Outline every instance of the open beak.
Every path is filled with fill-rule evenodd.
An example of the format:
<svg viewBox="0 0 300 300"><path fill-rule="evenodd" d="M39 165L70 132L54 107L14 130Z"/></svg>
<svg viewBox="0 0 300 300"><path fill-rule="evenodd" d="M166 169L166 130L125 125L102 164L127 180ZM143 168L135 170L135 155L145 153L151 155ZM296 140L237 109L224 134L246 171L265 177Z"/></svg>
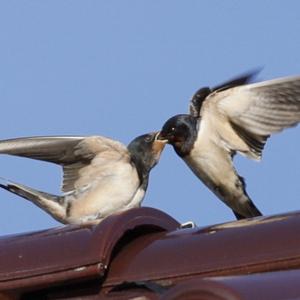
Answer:
<svg viewBox="0 0 300 300"><path fill-rule="evenodd" d="M152 148L154 152L158 154L159 156L160 154L164 148L168 141L168 140L160 136L160 133L162 132L157 132L155 136Z"/></svg>
<svg viewBox="0 0 300 300"><path fill-rule="evenodd" d="M157 132L157 133L155 137L155 140L160 141L166 143L168 142L168 140L164 135L162 131L161 131Z"/></svg>

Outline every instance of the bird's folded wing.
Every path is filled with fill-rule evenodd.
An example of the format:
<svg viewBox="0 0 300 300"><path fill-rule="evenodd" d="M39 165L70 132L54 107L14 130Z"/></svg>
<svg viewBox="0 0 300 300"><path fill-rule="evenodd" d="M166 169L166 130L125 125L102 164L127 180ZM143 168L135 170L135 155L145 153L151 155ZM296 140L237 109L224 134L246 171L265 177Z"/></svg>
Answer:
<svg viewBox="0 0 300 300"><path fill-rule="evenodd" d="M130 156L126 146L119 142L111 139L100 136L93 137L88 137L79 142L74 148L74 153L75 157L80 157L80 159L71 164L63 164L63 178L62 191L66 193L81 189L89 186L94 181L100 181L104 179L104 177L108 177L118 171L113 168L119 168L130 161Z"/></svg>
<svg viewBox="0 0 300 300"><path fill-rule="evenodd" d="M219 93L219 95L215 95L215 103L219 111L223 114L228 117L229 121L255 135L263 136L267 136L273 133L281 131L285 128L295 126L300 120L300 76L267 81L238 87L225 91Z"/></svg>
<svg viewBox="0 0 300 300"><path fill-rule="evenodd" d="M82 177L89 177L92 168L86 168L88 166L95 156L101 157L103 162L107 163L118 160L122 157L128 157L128 152L126 146L119 142L102 136L79 137L59 136L54 136L52 137L34 137L20 138L0 141L0 153L24 157L51 162L61 165L64 171L62 188L63 192L69 192L74 190L75 181L76 182ZM87 172L83 171L85 167Z"/></svg>

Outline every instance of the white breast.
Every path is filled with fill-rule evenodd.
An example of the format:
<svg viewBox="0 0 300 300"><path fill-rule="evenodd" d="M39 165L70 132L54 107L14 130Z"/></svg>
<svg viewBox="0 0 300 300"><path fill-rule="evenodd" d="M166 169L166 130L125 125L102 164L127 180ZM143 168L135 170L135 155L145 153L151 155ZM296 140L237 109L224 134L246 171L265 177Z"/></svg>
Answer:
<svg viewBox="0 0 300 300"><path fill-rule="evenodd" d="M90 174L91 177L85 191L79 193L77 197L69 200L72 202L70 213L70 217L76 219L85 218L88 216L92 216L105 217L115 212L121 211L131 207L138 206L142 200L144 195L139 192L138 190L140 183L136 169L130 163L116 162L105 167L102 163L97 174L97 160L92 163L93 170Z"/></svg>

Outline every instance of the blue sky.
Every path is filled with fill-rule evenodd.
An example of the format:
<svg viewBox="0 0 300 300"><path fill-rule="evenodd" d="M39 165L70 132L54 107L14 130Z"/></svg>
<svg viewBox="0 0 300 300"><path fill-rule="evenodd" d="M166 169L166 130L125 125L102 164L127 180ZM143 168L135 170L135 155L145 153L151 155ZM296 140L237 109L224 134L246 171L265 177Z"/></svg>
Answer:
<svg viewBox="0 0 300 300"><path fill-rule="evenodd" d="M189 98L199 87L218 84L236 75L257 67L264 67L259 77L264 80L283 76L300 74L300 1L295 1L180 1L173 0L159 1L132 0L128 1L70 1L10 1L0 1L0 138L4 139L24 136L47 135L106 135L127 144L137 135L159 129L166 119L175 114L187 112ZM248 193L261 211L267 215L286 212L300 209L300 160L298 154L300 150L299 128L293 128L271 138L267 143L262 162L258 163L239 157L235 157L235 164L240 174L246 178ZM176 155L171 147L167 147L161 158L161 162L151 173L150 184L143 205L163 210L182 222L192 219L200 226L233 220L234 216L192 173ZM23 232L59 226L55 220L29 202L0 189L0 235ZM61 170L55 165L22 158L11 157L3 155L0 159L0 176L52 193L59 193Z"/></svg>

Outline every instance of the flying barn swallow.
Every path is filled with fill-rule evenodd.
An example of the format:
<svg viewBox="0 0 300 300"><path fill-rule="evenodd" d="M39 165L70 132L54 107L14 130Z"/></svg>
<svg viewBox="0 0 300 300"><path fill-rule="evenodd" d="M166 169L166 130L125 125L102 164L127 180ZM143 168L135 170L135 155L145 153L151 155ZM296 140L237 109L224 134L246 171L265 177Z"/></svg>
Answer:
<svg viewBox="0 0 300 300"><path fill-rule="evenodd" d="M0 186L1 187L34 203L58 221L65 224L80 224L88 221L101 220L113 213L140 206L147 188L150 171L158 162L166 141L157 140L157 133L154 132L137 137L127 147L119 142L102 136L76 137L59 136L55 137L38 137L20 138L0 141L0 153L18 156L55 163L63 167L62 195L58 196L36 190L26 186L1 179Z"/></svg>
<svg viewBox="0 0 300 300"><path fill-rule="evenodd" d="M251 159L260 160L265 143L271 134L281 131L286 128L294 126L300 121L300 76L283 78L256 83L250 83L257 72L253 72L227 82L213 89L207 87L199 89L193 96L190 103L189 114L182 114L171 117L163 126L158 138L163 140L167 139L176 152L180 156L199 179L218 197L231 208L238 219L260 216L261 212L256 207L247 194L244 179L238 174L233 165L233 157L237 152Z"/></svg>

